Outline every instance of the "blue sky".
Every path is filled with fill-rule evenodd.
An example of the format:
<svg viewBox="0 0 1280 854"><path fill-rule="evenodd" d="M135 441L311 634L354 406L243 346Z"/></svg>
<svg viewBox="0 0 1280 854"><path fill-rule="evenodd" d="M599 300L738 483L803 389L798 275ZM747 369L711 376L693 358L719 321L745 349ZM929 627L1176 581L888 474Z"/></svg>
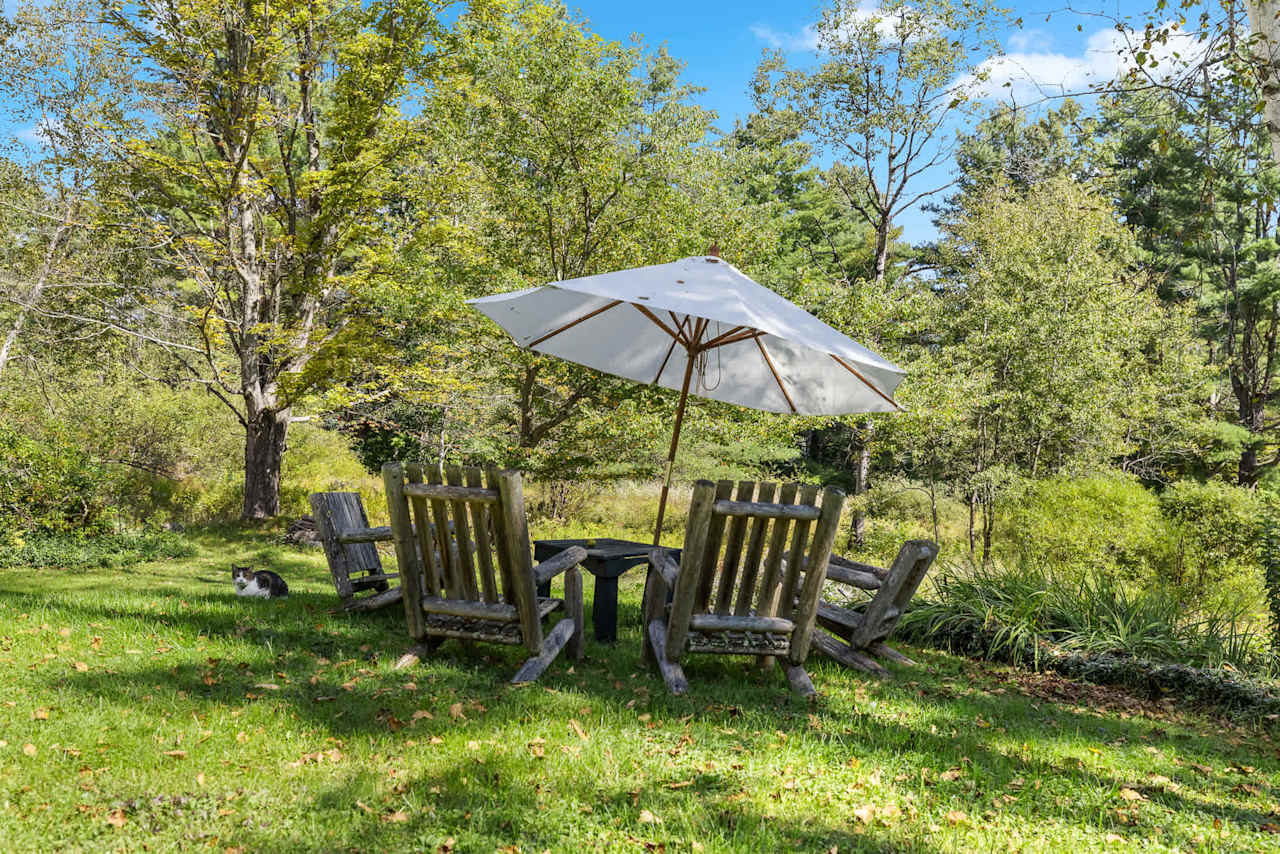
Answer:
<svg viewBox="0 0 1280 854"><path fill-rule="evenodd" d="M816 58L812 28L821 7L817 2L763 2L759 0L650 0L640 3L619 3L612 0L570 0L592 30L607 38L623 41L638 33L652 49L665 42L671 54L687 63L686 81L706 88L700 103L718 112L720 128L728 129L751 109L746 89L765 48L783 49L791 63L803 66ZM1086 89L1091 82L1109 81L1124 64L1123 37L1114 29L1117 18L1141 25L1156 0L1082 0L1086 4L1067 11L1060 0L1017 4L1012 15L1021 17L1024 25L1007 30L1000 38L1006 54L991 67L990 93L1002 99L1014 96L1019 104L1043 103L1046 97ZM906 212L899 220L906 240L914 244L936 236L928 215L918 209ZM34 127L13 127L0 105L0 133L7 131L24 144L39 144ZM924 176L934 186L949 180L949 167ZM872 13L878 0L861 0L863 13ZM13 12L14 0L0 0L0 10Z"/></svg>
<svg viewBox="0 0 1280 854"><path fill-rule="evenodd" d="M792 63L802 65L815 58L812 27L821 7L815 3L760 2L756 0L708 2L665 0L621 4L604 0L584 0L572 5L588 20L589 28L607 38L625 40L637 32L651 48L665 42L672 55L687 62L686 80L707 89L700 102L720 114L719 127L726 129L751 110L747 87L764 48L783 49ZM1006 55L992 64L990 91L1005 100L1011 93L1020 104L1031 104L1050 96L1086 88L1090 82L1110 80L1123 64L1123 38L1114 30L1117 17L1128 17L1140 26L1153 5L1123 0L1065 11L1061 1L1017 4L1012 15L1022 17L1024 26L1008 29L1001 38ZM901 218L905 239L915 243L936 235L927 214L915 209ZM946 173L926 176L939 183L947 181ZM864 0L864 9L873 9L872 0Z"/></svg>

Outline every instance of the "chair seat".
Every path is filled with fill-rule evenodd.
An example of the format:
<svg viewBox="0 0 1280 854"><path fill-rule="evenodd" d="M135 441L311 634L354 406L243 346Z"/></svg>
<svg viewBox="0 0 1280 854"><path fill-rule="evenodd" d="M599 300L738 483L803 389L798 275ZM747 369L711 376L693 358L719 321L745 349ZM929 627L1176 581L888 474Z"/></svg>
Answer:
<svg viewBox="0 0 1280 854"><path fill-rule="evenodd" d="M513 645L521 645L524 641L519 622L480 619L426 612L425 617L425 628L428 635L478 640ZM553 612L564 605L564 599L554 598L538 597L538 620L544 619Z"/></svg>

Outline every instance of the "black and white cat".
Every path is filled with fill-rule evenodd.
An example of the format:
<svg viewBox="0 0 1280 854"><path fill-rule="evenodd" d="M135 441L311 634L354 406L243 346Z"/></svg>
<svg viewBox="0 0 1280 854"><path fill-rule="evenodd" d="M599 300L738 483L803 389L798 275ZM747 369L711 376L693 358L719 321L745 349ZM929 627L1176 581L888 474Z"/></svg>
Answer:
<svg viewBox="0 0 1280 854"><path fill-rule="evenodd" d="M284 579L275 572L268 570L255 571L250 567L233 565L232 570L233 582L238 596L262 598L276 598L288 596L288 586Z"/></svg>

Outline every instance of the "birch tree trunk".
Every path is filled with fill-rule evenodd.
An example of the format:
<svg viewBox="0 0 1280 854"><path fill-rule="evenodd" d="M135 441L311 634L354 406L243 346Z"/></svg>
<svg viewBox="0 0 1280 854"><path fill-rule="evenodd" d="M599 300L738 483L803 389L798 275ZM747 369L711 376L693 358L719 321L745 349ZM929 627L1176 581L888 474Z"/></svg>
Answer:
<svg viewBox="0 0 1280 854"><path fill-rule="evenodd" d="M35 281L23 299L18 313L0 348L0 376L2 376L31 311L40 303L52 272L60 249L70 231L75 205L69 203L65 209L62 221L55 230L45 253Z"/></svg>
<svg viewBox="0 0 1280 854"><path fill-rule="evenodd" d="M1250 47L1257 64L1257 75L1263 99L1263 116L1272 150L1273 159L1280 165L1280 0L1248 0L1247 6L1251 33Z"/></svg>

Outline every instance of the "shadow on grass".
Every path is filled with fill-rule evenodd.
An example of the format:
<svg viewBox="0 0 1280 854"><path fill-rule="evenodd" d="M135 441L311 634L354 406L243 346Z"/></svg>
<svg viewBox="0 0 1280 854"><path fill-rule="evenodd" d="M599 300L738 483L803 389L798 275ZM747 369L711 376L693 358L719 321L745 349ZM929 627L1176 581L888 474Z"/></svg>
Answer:
<svg viewBox="0 0 1280 854"><path fill-rule="evenodd" d="M758 674L748 666L696 658L687 666L692 691L687 698L668 698L660 680L644 670L634 627L612 648L588 643L589 661L576 665L562 657L534 688L511 689L503 684L525 656L517 649L449 643L433 661L415 671L353 673L317 662L345 655L369 666L395 658L409 644L398 609L357 616L326 616L332 597L300 592L286 603L225 600L155 590L156 608L119 606L62 595L0 591L0 600L54 606L74 622L138 619L225 641L240 649L220 660L140 663L117 671L59 672L50 683L123 706L136 705L139 691L163 690L171 701L242 708L248 701L286 707L305 723L339 739L359 735L389 737L391 719L405 720L432 693L485 703L485 714L459 722L441 714L404 734L419 740L435 734L479 738L500 736L504 728L548 715L544 691L587 697L604 714L623 719L643 708L668 721L668 736L678 718L727 727L748 718L752 727L812 741L815 760L838 767L854 756L875 757L886 767L908 755L922 768L963 759L966 774L959 779L902 786L920 797L983 803L1014 790L1037 810L1058 814L1050 799L1016 785L1016 781L1066 779L1075 790L1114 791L1136 786L1151 804L1176 813L1194 813L1253 829L1275 820L1275 813L1212 801L1198 790L1208 784L1191 765L1247 761L1273 774L1279 764L1269 755L1249 755L1222 740L1165 735L1166 723L1139 717L1106 719L1050 702L978 691L965 696L941 696L942 684L971 676L959 667L939 674L920 668L892 683L865 683L825 662L811 667L815 683L832 691L814 707L791 698L780 673ZM634 791L607 785L591 775L552 778L541 789L518 776L460 761L447 770L402 782L425 806L402 821L386 822L354 807L369 782L360 779L314 791L298 809L352 809L352 818L339 837L317 840L271 838L269 828L247 831L253 850L318 850L436 846L447 836L554 846L569 830L548 823L555 797L592 805L611 820L589 822L607 844L746 840L767 831L797 850L935 850L922 840L906 840L879 826L855 833L844 816L815 822L764 814L733 800L726 783L706 778L694 793L649 785L643 795L655 813L695 809L696 821L686 829L637 823ZM1048 759L1001 745L1120 741L1173 747L1190 762L1161 761L1161 772L1182 788L1152 787L1111 769ZM844 701L858 689L921 706L921 716L905 724ZM1074 812L1071 822L1093 830L1124 834L1146 832L1119 826L1102 807ZM622 626L639 623L638 605L622 603ZM768 750L767 735L749 744L751 750ZM275 682L279 689L264 693L262 682ZM979 719L990 728L965 729ZM687 806L691 796L707 803Z"/></svg>

